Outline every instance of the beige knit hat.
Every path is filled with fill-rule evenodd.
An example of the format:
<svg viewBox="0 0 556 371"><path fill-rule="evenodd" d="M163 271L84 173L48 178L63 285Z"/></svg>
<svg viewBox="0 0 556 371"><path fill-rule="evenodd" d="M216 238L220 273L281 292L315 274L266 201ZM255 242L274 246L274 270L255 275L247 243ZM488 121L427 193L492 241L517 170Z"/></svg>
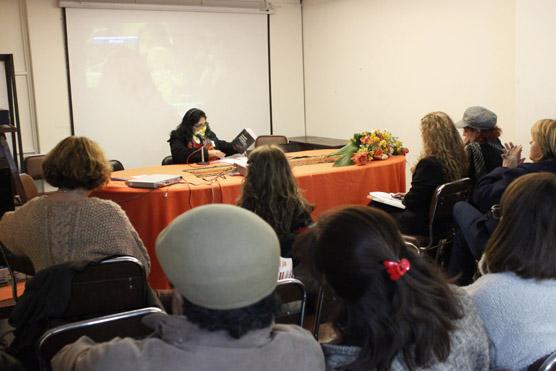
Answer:
<svg viewBox="0 0 556 371"><path fill-rule="evenodd" d="M251 212L236 206L220 204L213 204L195 208L179 216L161 232L156 241L156 251L158 259L165 273L176 289L180 293L191 302L199 306L211 309L224 310L240 308L254 304L271 293L275 288L278 274L280 249L278 239L273 229L262 218Z"/></svg>

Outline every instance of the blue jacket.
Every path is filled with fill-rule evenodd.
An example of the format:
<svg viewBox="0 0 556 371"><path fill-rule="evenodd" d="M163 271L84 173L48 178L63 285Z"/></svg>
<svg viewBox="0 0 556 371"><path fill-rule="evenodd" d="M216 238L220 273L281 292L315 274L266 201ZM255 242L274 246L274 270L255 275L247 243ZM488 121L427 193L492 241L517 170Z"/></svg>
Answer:
<svg viewBox="0 0 556 371"><path fill-rule="evenodd" d="M499 203L502 194L512 181L519 177L530 173L543 172L551 172L556 173L556 159L550 159L533 163L524 163L514 168L498 167L480 179L473 195L473 203L481 212L486 213L492 205Z"/></svg>

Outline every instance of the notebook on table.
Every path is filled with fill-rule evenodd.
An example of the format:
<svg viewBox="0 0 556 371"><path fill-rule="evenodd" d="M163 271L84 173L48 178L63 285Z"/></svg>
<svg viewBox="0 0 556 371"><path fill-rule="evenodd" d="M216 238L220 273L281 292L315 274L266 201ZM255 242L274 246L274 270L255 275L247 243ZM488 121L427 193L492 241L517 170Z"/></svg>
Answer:
<svg viewBox="0 0 556 371"><path fill-rule="evenodd" d="M154 189L178 183L180 182L182 178L180 175L170 174L151 174L149 175L143 175L135 176L129 179L125 182L129 187L146 188Z"/></svg>

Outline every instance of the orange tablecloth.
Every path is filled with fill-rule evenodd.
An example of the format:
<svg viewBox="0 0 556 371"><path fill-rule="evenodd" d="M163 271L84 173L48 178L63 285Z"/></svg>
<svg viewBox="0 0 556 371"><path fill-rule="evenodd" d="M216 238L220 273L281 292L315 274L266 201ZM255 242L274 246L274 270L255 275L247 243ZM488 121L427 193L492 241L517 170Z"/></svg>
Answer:
<svg viewBox="0 0 556 371"><path fill-rule="evenodd" d="M112 181L100 191L95 192L94 196L112 200L119 204L124 210L145 244L151 258L151 271L148 282L155 288L168 288L168 282L156 258L154 244L158 233L180 214L194 207L211 203L220 203L235 204L240 193L243 176L227 176L223 178L207 177L203 180L187 173L186 182L154 190L127 187L123 181ZM336 206L352 204L368 204L367 196L370 191L405 192L405 156L395 156L387 160L375 161L363 166L333 167L331 163L297 166L292 169L297 179L298 185L309 202L315 205L313 216L314 220L325 211ZM183 170L192 167L187 165L168 165L126 170L113 173L113 177L127 178L131 176L143 174L185 174ZM332 150L316 150L297 153L295 155L314 155L330 153ZM196 184L186 183L189 179Z"/></svg>

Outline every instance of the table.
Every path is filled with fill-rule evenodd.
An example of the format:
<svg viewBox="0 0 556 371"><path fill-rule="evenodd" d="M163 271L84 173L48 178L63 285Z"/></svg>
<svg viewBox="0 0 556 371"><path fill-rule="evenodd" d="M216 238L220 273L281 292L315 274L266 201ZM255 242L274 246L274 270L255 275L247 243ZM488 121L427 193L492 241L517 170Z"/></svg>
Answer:
<svg viewBox="0 0 556 371"><path fill-rule="evenodd" d="M8 283L0 286L0 319L4 319L9 317L16 303L12 295L12 285ZM24 291L25 287L25 281L19 281L17 284L17 293L18 297L22 295Z"/></svg>
<svg viewBox="0 0 556 371"><path fill-rule="evenodd" d="M201 205L212 203L235 204L241 192L243 177L239 176L207 177L203 180L183 171L185 169L191 169L192 165L174 165L147 167L114 172L113 177L129 178L131 176L143 174L179 174L184 176L185 182L153 190L127 187L123 181L112 181L92 196L113 200L123 208L145 244L151 259L151 272L148 280L153 288L168 288L168 282L156 258L154 244L157 236L174 218L188 210ZM369 202L366 197L370 191L405 192L405 156L395 156L389 159L381 161L373 161L363 166L333 167L331 163L325 163L297 166L292 169L299 186L309 202L316 206L312 215L315 220L328 209L342 205L355 204L365 205ZM289 157L314 156L332 153L332 150L314 150L287 154Z"/></svg>

